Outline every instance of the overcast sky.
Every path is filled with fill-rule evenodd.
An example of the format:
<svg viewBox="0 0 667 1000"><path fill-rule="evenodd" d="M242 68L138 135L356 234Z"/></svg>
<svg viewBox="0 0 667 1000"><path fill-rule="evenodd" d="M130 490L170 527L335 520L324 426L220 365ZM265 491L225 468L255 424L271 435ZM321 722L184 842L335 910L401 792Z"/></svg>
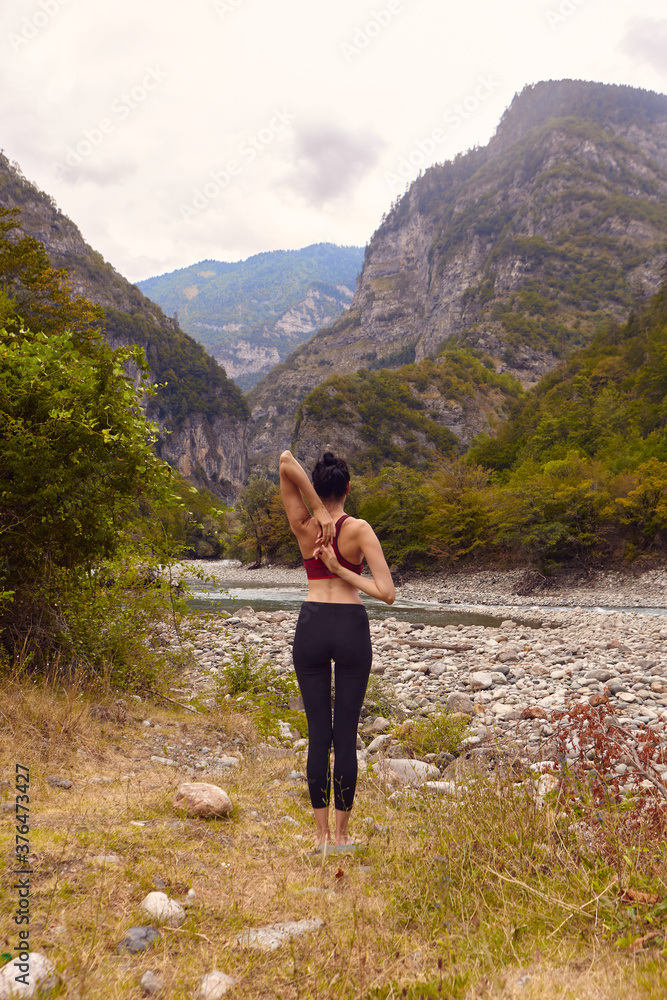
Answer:
<svg viewBox="0 0 667 1000"><path fill-rule="evenodd" d="M0 7L0 147L79 226L88 242L132 282L205 259L236 260L265 250L297 248L320 241L365 245L395 197L419 169L489 140L505 107L525 84L545 79L574 78L626 84L664 92L667 88L667 20L664 0L381 0L188 0L2 0Z"/></svg>

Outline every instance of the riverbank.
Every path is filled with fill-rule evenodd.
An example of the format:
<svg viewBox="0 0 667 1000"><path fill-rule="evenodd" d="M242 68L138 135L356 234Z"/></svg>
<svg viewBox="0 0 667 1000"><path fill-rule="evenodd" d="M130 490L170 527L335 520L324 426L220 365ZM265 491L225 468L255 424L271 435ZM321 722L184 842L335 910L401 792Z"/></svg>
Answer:
<svg viewBox="0 0 667 1000"><path fill-rule="evenodd" d="M468 604L509 609L517 607L557 607L667 608L667 567L634 575L616 570L600 571L583 580L561 577L551 581L522 569L507 570L453 571L425 576L421 574L406 574L397 587L397 598L447 604ZM303 569L266 565L254 571L231 561L198 561L181 563L181 570L187 578L191 578L192 570L199 570L211 579L228 586L283 586L302 588L305 596L307 588Z"/></svg>

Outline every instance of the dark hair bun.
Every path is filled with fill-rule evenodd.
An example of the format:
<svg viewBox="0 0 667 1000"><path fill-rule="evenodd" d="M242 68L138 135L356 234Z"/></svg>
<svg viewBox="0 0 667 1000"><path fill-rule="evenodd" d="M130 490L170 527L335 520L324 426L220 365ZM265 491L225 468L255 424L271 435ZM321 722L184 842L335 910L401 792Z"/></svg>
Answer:
<svg viewBox="0 0 667 1000"><path fill-rule="evenodd" d="M344 459L336 456L330 451L326 451L314 467L312 474L313 485L318 495L323 499L333 497L341 500L346 494L350 478L349 469Z"/></svg>

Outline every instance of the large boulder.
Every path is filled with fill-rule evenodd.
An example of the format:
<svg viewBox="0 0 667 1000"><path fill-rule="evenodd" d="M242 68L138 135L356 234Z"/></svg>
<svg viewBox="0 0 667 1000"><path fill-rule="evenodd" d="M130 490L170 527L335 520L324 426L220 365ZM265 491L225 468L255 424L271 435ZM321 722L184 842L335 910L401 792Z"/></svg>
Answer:
<svg viewBox="0 0 667 1000"><path fill-rule="evenodd" d="M233 808L231 800L227 793L220 787L206 782L185 782L178 787L173 800L173 804L176 809L183 810L190 816L204 818L220 817L229 815Z"/></svg>

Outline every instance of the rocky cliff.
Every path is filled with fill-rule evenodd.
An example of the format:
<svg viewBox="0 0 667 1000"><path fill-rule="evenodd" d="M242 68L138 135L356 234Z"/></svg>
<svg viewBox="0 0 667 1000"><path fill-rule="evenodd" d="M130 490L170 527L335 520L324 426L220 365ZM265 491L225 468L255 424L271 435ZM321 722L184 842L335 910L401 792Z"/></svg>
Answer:
<svg viewBox="0 0 667 1000"><path fill-rule="evenodd" d="M297 407L310 391L332 375L434 357L446 345L467 346L490 356L497 372L513 374L527 388L560 362L571 348L587 342L597 330L620 319L658 288L667 220L667 97L630 88L563 80L530 86L514 99L489 144L426 171L395 204L367 247L363 269L351 307L331 328L324 329L269 374L249 396L253 416L251 463L261 467L293 440ZM477 418L472 410L458 434L465 441Z"/></svg>
<svg viewBox="0 0 667 1000"><path fill-rule="evenodd" d="M163 458L198 485L204 486L223 498L232 498L246 480L248 411L240 390L227 377L223 369L158 306L143 295L86 243L76 225L59 211L52 199L25 179L16 164L12 164L0 153L0 205L19 209L21 230L44 243L53 266L67 270L75 295L85 297L102 306L105 312L105 334L113 347L130 344L143 346L154 378L160 385L157 396L148 401L149 413L162 429L156 448Z"/></svg>

